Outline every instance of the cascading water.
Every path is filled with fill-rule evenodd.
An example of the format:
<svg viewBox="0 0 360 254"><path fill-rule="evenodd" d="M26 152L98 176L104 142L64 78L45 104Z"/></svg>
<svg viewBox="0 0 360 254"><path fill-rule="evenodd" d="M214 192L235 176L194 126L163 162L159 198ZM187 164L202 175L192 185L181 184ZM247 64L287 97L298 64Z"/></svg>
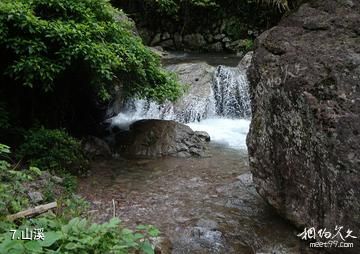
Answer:
<svg viewBox="0 0 360 254"><path fill-rule="evenodd" d="M136 99L132 99L125 102L119 114L111 119L113 125L118 125L121 129L127 126L132 122L141 119L158 119L173 120L187 124L194 130L203 131L208 132L213 142L224 144L236 149L246 149L245 141L249 126L251 114L250 101L246 72L249 59L243 59L238 67L229 67L221 65L217 66L209 83L200 88L208 91L199 94L189 93L181 99L180 102L159 104L151 101ZM247 58L252 57L247 55Z"/></svg>

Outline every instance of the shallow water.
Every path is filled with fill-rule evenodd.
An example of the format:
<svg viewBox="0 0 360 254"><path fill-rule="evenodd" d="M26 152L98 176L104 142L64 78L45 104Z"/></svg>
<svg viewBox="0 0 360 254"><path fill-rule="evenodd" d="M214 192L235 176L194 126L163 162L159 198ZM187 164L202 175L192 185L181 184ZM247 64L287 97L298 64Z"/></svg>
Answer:
<svg viewBox="0 0 360 254"><path fill-rule="evenodd" d="M245 150L235 150L211 143L209 151L213 155L208 158L191 158L187 159L173 158L166 158L154 160L115 160L95 162L92 166L92 173L89 177L80 179L78 193L92 202L92 214L97 221L105 221L113 216L112 198L116 205L116 216L120 217L128 227L133 227L138 223L152 224L158 227L164 235L168 237L172 243L173 248L172 253L292 253L302 253L300 240L296 236L297 231L277 215L273 211L256 193L249 170L247 162L247 155Z"/></svg>

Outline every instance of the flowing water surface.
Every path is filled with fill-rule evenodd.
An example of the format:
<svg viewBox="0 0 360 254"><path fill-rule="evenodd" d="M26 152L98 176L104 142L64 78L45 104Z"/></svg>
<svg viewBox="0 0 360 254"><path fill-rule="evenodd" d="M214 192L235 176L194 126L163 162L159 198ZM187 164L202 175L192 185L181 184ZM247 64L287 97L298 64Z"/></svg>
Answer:
<svg viewBox="0 0 360 254"><path fill-rule="evenodd" d="M80 180L79 193L92 203L93 214L97 221L105 221L111 218L114 212L112 200L114 200L116 216L120 217L128 227L133 227L137 224L145 224L150 223L158 227L164 235L168 237L172 243L173 248L172 253L238 253L300 253L300 242L296 235L296 230L276 215L272 209L259 197L255 190L247 162L246 151L235 150L216 145L210 145L211 157L198 159L168 158L152 160L117 160L97 162L92 165L92 174L88 177Z"/></svg>
<svg viewBox="0 0 360 254"><path fill-rule="evenodd" d="M255 253L287 254L296 253L306 253L300 240L296 235L299 232L278 216L263 200L256 192L249 169L245 140L247 135L251 116L246 70L222 65L218 67L214 73L211 95L205 100L189 97L191 107L184 114L175 114L177 105L160 105L142 100L131 100L117 116L111 119L113 125L125 128L132 122L139 119L155 118L176 120L189 125L194 130L207 131L212 139L209 149L211 156L204 158L163 158L151 160L130 160L121 158L93 163L90 176L80 180L78 193L91 201L93 217L99 221L105 221L115 215L121 218L127 226L133 227L137 224L154 224L172 242L172 253L234 253L238 254ZM226 64L236 58L202 56L203 61L207 59L213 64ZM196 61L201 58L197 55L192 57L181 56L177 57L177 62ZM174 58L169 64L177 63Z"/></svg>

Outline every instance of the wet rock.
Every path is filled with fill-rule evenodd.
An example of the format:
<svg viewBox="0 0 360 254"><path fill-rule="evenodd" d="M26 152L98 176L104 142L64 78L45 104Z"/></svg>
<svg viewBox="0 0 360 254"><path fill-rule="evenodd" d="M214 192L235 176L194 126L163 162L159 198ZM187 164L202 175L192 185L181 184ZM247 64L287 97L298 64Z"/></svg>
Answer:
<svg viewBox="0 0 360 254"><path fill-rule="evenodd" d="M140 120L130 125L129 130L130 128L129 135L124 139L119 141L119 151L125 156L147 158L153 158L165 156L184 157L189 157L193 156L200 157L206 155L207 145L207 141L202 137L206 134L201 134L200 136L189 127L183 124L174 121L160 120Z"/></svg>
<svg viewBox="0 0 360 254"><path fill-rule="evenodd" d="M352 0L353 6L345 5L344 1L326 0L318 0L302 5L299 10L282 20L279 25L264 33L257 40L255 53L249 73L253 117L247 143L250 157L250 164L258 191L277 211L298 226L314 227L318 229L334 229L337 224L356 232L360 232L360 108L360 63L357 59L360 51L359 37L356 32L360 18L360 3ZM360 253L360 244L355 238L353 248L341 249L342 253ZM336 252L337 248L328 248L329 251Z"/></svg>
<svg viewBox="0 0 360 254"><path fill-rule="evenodd" d="M92 159L101 158L110 158L112 153L108 143L101 139L93 136L90 136L86 138L82 141L83 150L88 157Z"/></svg>
<svg viewBox="0 0 360 254"><path fill-rule="evenodd" d="M187 63L172 65L168 66L167 69L174 72L178 75L179 79L182 84L190 85L188 88L186 93L183 98L174 104L174 110L176 115L176 119L182 122L191 122L203 119L211 109L210 106L211 105L210 101L213 97L212 92L212 85L213 75L215 67L211 66L206 63L201 62L199 63Z"/></svg>
<svg viewBox="0 0 360 254"><path fill-rule="evenodd" d="M197 135L201 140L209 142L210 140L210 136L207 132L203 131L195 131L195 135Z"/></svg>

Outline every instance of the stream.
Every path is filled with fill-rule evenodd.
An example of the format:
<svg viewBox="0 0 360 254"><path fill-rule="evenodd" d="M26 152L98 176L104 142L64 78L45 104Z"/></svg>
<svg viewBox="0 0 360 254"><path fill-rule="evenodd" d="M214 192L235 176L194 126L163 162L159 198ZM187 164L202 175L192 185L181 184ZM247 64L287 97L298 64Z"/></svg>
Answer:
<svg viewBox="0 0 360 254"><path fill-rule="evenodd" d="M186 117L176 113L176 105L168 105L165 110L162 105L139 100L128 102L125 110L112 119L114 125L125 127L137 119L158 118L177 120L189 125L193 130L207 131L211 138L209 149L211 156L203 158L178 158L170 157L151 160L133 160L120 158L93 162L89 176L79 180L78 193L91 202L91 214L96 221L102 222L111 218L115 214L129 227L133 228L138 224L152 224L159 228L162 233L171 243L172 249L171 253L225 253L247 254L254 253L288 254L293 253L306 253L302 241L296 236L299 232L286 221L278 216L273 210L256 192L249 169L246 146L246 137L250 122L248 94L244 98L244 72L233 69L241 59L236 57L187 55L179 55L174 59L168 60L168 64L204 61L214 66L227 64L215 71L214 84L211 93L214 98L199 106L195 105ZM199 100L195 99L189 103L194 106Z"/></svg>

